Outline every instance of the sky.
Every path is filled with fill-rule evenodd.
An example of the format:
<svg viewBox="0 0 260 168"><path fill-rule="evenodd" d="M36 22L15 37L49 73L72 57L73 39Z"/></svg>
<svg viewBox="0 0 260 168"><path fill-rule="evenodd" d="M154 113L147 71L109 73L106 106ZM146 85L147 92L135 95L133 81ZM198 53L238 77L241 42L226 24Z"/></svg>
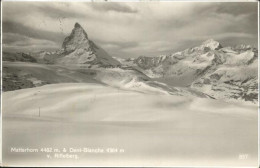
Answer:
<svg viewBox="0 0 260 168"><path fill-rule="evenodd" d="M214 39L220 42L224 46L231 46L239 44L248 44L257 47L257 33L258 29L257 20L257 2L157 2L153 1L139 2L34 2L30 1L26 2L3 2L2 12L3 30L3 50L11 52L35 52L44 50L48 51L52 51L60 49L64 38L70 34L77 21L85 30L91 40L104 49L112 56L124 58L143 56L156 56L164 54L168 54L199 45L204 41L208 39Z"/></svg>

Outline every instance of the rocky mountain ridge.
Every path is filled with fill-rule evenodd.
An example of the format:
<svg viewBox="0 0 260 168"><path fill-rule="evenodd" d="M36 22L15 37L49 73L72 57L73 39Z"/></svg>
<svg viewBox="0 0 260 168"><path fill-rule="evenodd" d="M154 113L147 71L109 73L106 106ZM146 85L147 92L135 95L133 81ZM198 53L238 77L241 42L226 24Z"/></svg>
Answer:
<svg viewBox="0 0 260 168"><path fill-rule="evenodd" d="M60 50L55 51L51 52L44 51L29 53L27 53L36 59L38 63L51 64L83 64L91 66L111 67L115 67L121 64L115 59L110 56L106 51L89 39L87 34L86 32L79 23L75 23L74 27L71 32L70 35L65 38L62 44L62 46Z"/></svg>
<svg viewBox="0 0 260 168"><path fill-rule="evenodd" d="M27 70L27 66L31 67L35 65L15 65L10 64L10 67L4 67L4 80L2 80L13 87L6 89L11 90L13 88L25 88L35 86L39 86L50 83L57 83L65 81L75 82L83 82L80 77L85 75L93 81L98 81L112 86L143 91L148 88L159 91L176 94L187 92L188 94L195 93L202 93L204 97L209 97L217 99L234 100L257 102L258 96L258 50L248 45L239 45L232 47L226 47L222 45L217 41L210 39L197 46L167 55L162 55L155 57L140 56L139 58L119 59L111 56L89 39L87 34L80 24L76 23L71 33L65 39L60 50L51 52L44 51L26 54L22 53L15 54L3 53L3 60L11 62L27 62L43 64L53 64L48 71L54 72L60 80L56 81L55 77L48 79L40 75L39 72L44 72L48 73L45 68L39 65L37 74L31 73ZM85 70L75 68L69 69L59 67L64 65L69 66L77 66ZM74 79L75 74L78 78Z"/></svg>
<svg viewBox="0 0 260 168"><path fill-rule="evenodd" d="M184 81L178 85L191 87L209 95L217 99L238 99L257 102L258 90L258 81L257 70L258 66L257 62L258 58L258 50L248 45L243 44L232 47L224 47L218 42L212 39L210 39L197 46L178 52L173 53L169 55L162 55L155 57L149 57L141 56L135 59L120 60L122 64L126 63L136 67L148 76L155 79L158 79L170 85L175 85L176 81Z"/></svg>

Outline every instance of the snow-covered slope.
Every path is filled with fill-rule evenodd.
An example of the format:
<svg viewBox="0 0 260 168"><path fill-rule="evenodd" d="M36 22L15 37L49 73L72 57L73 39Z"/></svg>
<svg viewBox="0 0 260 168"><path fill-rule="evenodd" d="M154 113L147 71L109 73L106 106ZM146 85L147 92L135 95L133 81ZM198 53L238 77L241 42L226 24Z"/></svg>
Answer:
<svg viewBox="0 0 260 168"><path fill-rule="evenodd" d="M201 91L217 99L236 100L250 101L256 103L258 99L258 61L257 50L249 46L242 45L231 48L229 47L220 49L221 59L219 59L220 64L213 68L204 75L196 80L192 83L191 87Z"/></svg>
<svg viewBox="0 0 260 168"><path fill-rule="evenodd" d="M196 78L202 74L211 67L219 63L219 59L220 55L218 50L223 47L216 41L211 39L204 42L199 46L187 49L183 51L178 52L168 55L163 55L156 57L138 57L134 62L136 65L144 70L144 73L153 78L168 77L192 76Z"/></svg>
<svg viewBox="0 0 260 168"><path fill-rule="evenodd" d="M254 48L248 45L240 45L233 47L224 47L218 42L212 39L210 39L202 43L201 45L168 55L163 55L155 57L146 57L142 56L132 61L132 66L136 66L144 73L151 78L155 78L170 85L181 86L190 86L215 98L235 99L246 100L256 102L258 89L257 84L258 79L257 72L258 65L257 64L257 49ZM124 63L128 61L120 61Z"/></svg>
<svg viewBox="0 0 260 168"><path fill-rule="evenodd" d="M81 83L55 84L3 93L3 154L5 158L4 164L13 166L17 165L36 166L40 165L57 166L80 166L89 165L94 167L98 165L115 167L124 166L126 162L131 162L131 166L146 166L151 167L155 165L166 166L179 166L187 165L187 158L190 165L203 166L246 166L257 167L257 146L258 142L257 133L257 105L242 103L227 103L220 100L205 99L161 94L145 94L133 91L128 91L98 84ZM18 153L10 152L10 147L25 147L39 148L50 147L59 149L80 148L118 148L125 149L124 153L68 153L78 155L79 159L49 159L40 152L36 153L25 153L23 159L16 157ZM242 150L250 157L245 160L237 159Z"/></svg>
<svg viewBox="0 0 260 168"><path fill-rule="evenodd" d="M238 66L223 65L219 67L214 71L209 73L202 77L192 83L191 87L201 91L213 97L218 99L235 100L243 100L252 102L257 103L258 97L258 70L257 72L258 66L256 59L252 64L248 65L240 65L240 60Z"/></svg>
<svg viewBox="0 0 260 168"><path fill-rule="evenodd" d="M100 83L93 78L96 74L95 70L91 69L78 67L57 65L50 65L33 63L23 62L5 62L4 60L3 65L3 91L9 91L28 88L41 86L44 85L58 83Z"/></svg>
<svg viewBox="0 0 260 168"><path fill-rule="evenodd" d="M209 96L193 89L191 89L175 87L168 86L167 84L161 82L155 81L151 79L141 72L140 72L133 68L127 67L129 68L122 68L98 69L96 77L95 75L95 80L99 81L113 87L119 88L119 89L135 91L143 93L147 93L172 95L187 96L196 97L209 98Z"/></svg>
<svg viewBox="0 0 260 168"><path fill-rule="evenodd" d="M28 88L37 87L50 84L63 83L93 83L107 85L115 88L140 92L144 93L163 94L179 95L183 96L186 95L188 96L203 97L205 98L209 96L193 89L189 89L172 87L160 82L154 81L141 72L140 72L135 69L130 67L120 68L106 68L102 67L90 68L89 69L87 65L83 66L67 65L66 66L60 65L50 65L33 63L13 62L4 62L3 69L3 91L9 91Z"/></svg>

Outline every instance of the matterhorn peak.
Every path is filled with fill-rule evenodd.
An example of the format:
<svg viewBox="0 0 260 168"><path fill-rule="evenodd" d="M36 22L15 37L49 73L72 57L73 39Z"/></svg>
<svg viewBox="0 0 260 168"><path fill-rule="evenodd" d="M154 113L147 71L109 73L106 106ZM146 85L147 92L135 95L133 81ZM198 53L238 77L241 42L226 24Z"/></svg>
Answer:
<svg viewBox="0 0 260 168"><path fill-rule="evenodd" d="M71 52L78 48L82 48L89 47L89 43L88 36L84 29L83 29L79 23L75 23L74 27L71 33L68 37L66 37L62 45L62 49L63 48L65 52Z"/></svg>
<svg viewBox="0 0 260 168"><path fill-rule="evenodd" d="M121 63L111 57L108 53L89 39L87 34L83 28L80 24L76 22L72 31L70 35L66 37L62 45L61 55L63 55L56 61L63 64L82 64L97 65L105 67L108 66L117 66Z"/></svg>
<svg viewBox="0 0 260 168"><path fill-rule="evenodd" d="M81 25L80 24L76 22L74 26L74 28L81 28Z"/></svg>
<svg viewBox="0 0 260 168"><path fill-rule="evenodd" d="M201 46L202 47L207 47L211 49L212 50L216 50L222 48L221 44L217 41L216 41L213 39L209 39L205 41L204 41Z"/></svg>

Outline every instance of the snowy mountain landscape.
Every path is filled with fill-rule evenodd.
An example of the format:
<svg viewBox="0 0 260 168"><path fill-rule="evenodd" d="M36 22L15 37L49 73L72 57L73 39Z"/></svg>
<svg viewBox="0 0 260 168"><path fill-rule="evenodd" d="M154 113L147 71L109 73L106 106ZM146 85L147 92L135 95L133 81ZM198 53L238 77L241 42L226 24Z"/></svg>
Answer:
<svg viewBox="0 0 260 168"><path fill-rule="evenodd" d="M211 96L213 98L217 99L250 101L256 103L258 99L258 50L250 46L242 45L231 47L224 47L218 42L212 39L210 39L195 47L189 48L183 51L177 52L170 55L163 55L156 57L147 57L141 56L136 59L120 60L122 64L135 66L148 76L163 82L171 86L177 85L190 87Z"/></svg>
<svg viewBox="0 0 260 168"><path fill-rule="evenodd" d="M3 60L5 61L3 79L4 83L3 88L4 91L33 87L56 83L86 83L95 81L100 84L107 84L107 85L123 89L145 92L167 94L198 96L199 97L208 97L207 95L195 90L189 88L169 86L166 84L153 79L144 74L133 66L126 66L110 56L101 48L96 45L95 43L88 39L87 34L80 24L75 23L74 28L69 36L65 38L65 39L60 50L54 52L22 53L3 53Z"/></svg>
<svg viewBox="0 0 260 168"><path fill-rule="evenodd" d="M21 88L27 88L55 83L74 82L82 82L97 81L111 86L133 90L157 92L169 94L176 94L180 95L187 94L218 99L245 101L257 103L258 95L257 76L258 60L257 49L244 45L232 47L224 47L218 42L212 39L205 41L201 45L168 55L163 55L155 57L147 57L141 56L137 58L119 59L111 56L89 39L87 34L80 24L76 23L70 35L66 37L60 50L53 52L23 53L3 53L3 60L8 62L4 66L4 74L3 79L4 83L3 90L13 90ZM43 76L39 73L47 74L51 72L52 76ZM29 68L35 68L39 70L37 75L37 71Z"/></svg>
<svg viewBox="0 0 260 168"><path fill-rule="evenodd" d="M2 53L3 129L3 164L14 166L18 165L33 166L126 166L145 166L256 166L258 159L258 106L258 48L245 44L227 45L211 38L203 38L202 42L186 46L179 50L172 49L167 54L163 52L150 55L145 53L140 56L126 57L120 54L116 55L106 48L115 48L116 42L106 43L96 40L95 35L105 33L101 32L91 35L85 26L85 22L74 22L70 26L70 33L66 33L66 37L59 41L59 47L51 50L33 50L27 45L28 50L12 51L4 49ZM40 153L20 153L12 152L10 148L30 148L41 149L42 147L60 149L60 152ZM71 152L69 148L78 148L105 149L112 148L120 149L125 152L108 153L82 152ZM131 35L121 38L125 40L131 39ZM136 12L127 8L121 8L132 13ZM97 5L96 10L105 10ZM241 159L245 154L247 159ZM110 38L109 33L104 36ZM128 41L127 45L134 45ZM65 159L65 156L74 155ZM47 39L52 37L43 36Z"/></svg>

